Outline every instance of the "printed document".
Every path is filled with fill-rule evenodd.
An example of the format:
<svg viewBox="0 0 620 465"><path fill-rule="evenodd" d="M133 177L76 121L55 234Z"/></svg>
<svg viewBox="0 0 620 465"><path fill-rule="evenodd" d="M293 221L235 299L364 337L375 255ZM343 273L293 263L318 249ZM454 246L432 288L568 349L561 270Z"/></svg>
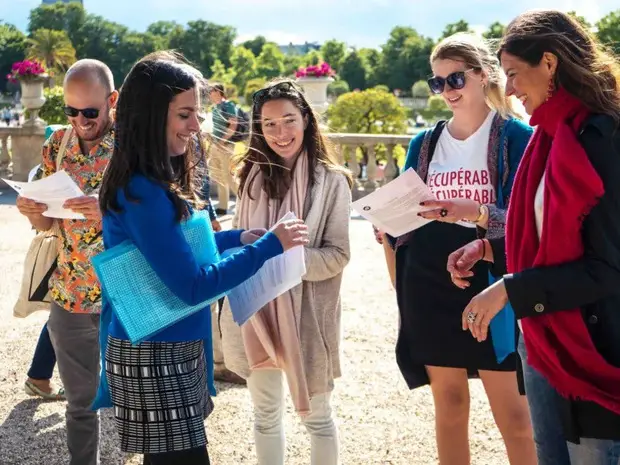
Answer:
<svg viewBox="0 0 620 465"><path fill-rule="evenodd" d="M230 291L227 295L234 320L238 325L242 325L267 304L283 293L302 283L302 277L306 272L304 246L297 246L286 251L282 254L266 261L256 274ZM296 218L293 212L289 212L277 223ZM227 257L241 248L225 251L222 257Z"/></svg>
<svg viewBox="0 0 620 465"><path fill-rule="evenodd" d="M83 215L64 208L63 205L67 200L85 195L69 175L63 170L40 180L29 182L20 182L2 179L21 196L47 205L48 209L42 215L53 218L70 219L84 219Z"/></svg>
<svg viewBox="0 0 620 465"><path fill-rule="evenodd" d="M394 237L398 237L423 226L432 221L419 216L418 213L430 209L420 206L421 201L436 200L430 189L419 176L415 170L410 168L398 177L370 194L358 200L352 204L354 210L382 231Z"/></svg>

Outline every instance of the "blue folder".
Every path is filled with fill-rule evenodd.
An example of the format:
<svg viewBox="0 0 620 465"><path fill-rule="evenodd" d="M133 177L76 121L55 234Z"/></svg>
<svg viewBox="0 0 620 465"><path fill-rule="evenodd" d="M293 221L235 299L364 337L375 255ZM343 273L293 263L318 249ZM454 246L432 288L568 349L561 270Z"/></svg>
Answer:
<svg viewBox="0 0 620 465"><path fill-rule="evenodd" d="M160 279L134 244L130 242L124 242L92 258L92 262L101 283L105 296L133 344L137 344L150 338L220 299L223 294L193 306L188 305L175 295ZM199 212L181 226L185 237L193 252L198 264L204 266L217 262L220 258L211 225L206 213Z"/></svg>

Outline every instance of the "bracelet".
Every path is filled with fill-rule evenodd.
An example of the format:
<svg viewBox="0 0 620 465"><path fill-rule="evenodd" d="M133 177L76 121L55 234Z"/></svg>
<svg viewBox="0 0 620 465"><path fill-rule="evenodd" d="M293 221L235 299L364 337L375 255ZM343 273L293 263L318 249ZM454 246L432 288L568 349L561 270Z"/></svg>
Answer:
<svg viewBox="0 0 620 465"><path fill-rule="evenodd" d="M486 255L486 244L484 240L485 239L479 239L482 243L482 255L481 260L485 261L484 260Z"/></svg>

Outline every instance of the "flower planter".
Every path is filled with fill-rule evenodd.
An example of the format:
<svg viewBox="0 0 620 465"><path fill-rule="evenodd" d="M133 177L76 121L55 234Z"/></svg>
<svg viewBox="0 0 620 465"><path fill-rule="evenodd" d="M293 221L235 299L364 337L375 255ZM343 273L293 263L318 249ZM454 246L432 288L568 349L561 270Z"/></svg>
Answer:
<svg viewBox="0 0 620 465"><path fill-rule="evenodd" d="M327 99L327 87L335 80L330 77L307 77L299 77L295 80L302 88L307 99L310 104L317 113L321 114L325 112L329 105Z"/></svg>
<svg viewBox="0 0 620 465"><path fill-rule="evenodd" d="M45 79L44 77L31 77L27 79L20 79L21 93L21 102L25 110L28 110L29 118L24 122L23 126L45 126L45 121L38 117L39 111L45 102L46 100L43 94Z"/></svg>

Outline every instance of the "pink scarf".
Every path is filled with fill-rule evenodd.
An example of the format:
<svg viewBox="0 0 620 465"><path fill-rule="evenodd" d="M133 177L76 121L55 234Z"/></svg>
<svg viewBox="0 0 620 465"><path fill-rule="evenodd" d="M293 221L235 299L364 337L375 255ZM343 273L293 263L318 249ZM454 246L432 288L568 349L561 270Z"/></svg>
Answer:
<svg viewBox="0 0 620 465"><path fill-rule="evenodd" d="M306 416L310 411L310 399L301 350L300 330L297 326L295 315L301 311L293 297L292 291L288 291L271 302L247 322L241 329L246 354L251 370L264 369L280 369L285 372L293 402L298 413ZM305 200L308 187L308 156L303 151L299 156L294 168L290 188L281 202L268 197L263 187L263 176L258 164L254 165L249 174L248 179L239 201L238 226L242 229L261 228L270 229L282 217L291 210L298 218L303 218ZM251 185L252 200L248 191Z"/></svg>

